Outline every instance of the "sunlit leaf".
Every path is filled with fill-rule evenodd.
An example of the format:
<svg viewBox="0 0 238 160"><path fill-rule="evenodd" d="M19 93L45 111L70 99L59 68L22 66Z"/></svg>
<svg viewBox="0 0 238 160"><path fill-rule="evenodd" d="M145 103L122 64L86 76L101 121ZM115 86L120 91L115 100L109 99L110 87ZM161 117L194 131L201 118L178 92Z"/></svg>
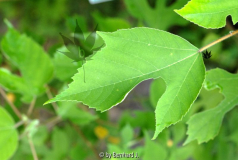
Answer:
<svg viewBox="0 0 238 160"><path fill-rule="evenodd" d="M238 16L237 12L238 6L237 0L231 0L227 1L221 0L191 0L183 8L179 10L175 10L177 13L186 19L200 26L207 28L220 28L225 26L226 24L226 20L227 16L231 15L232 17L233 24L237 23L238 21Z"/></svg>
<svg viewBox="0 0 238 160"><path fill-rule="evenodd" d="M154 29L144 28L133 28L135 29L122 30L112 33L99 32L99 35L105 40L106 46L94 56L92 61L88 61L85 65L86 75L86 83L83 82L83 75L80 68L78 73L73 78L74 81L68 86L70 87L58 95L53 99L48 101L47 103L58 101L70 101L74 100L82 102L92 108L96 108L96 110L105 111L123 101L128 93L138 84L143 81L149 79L163 78L167 86L166 91L157 104L156 111L156 130L154 138L166 127L177 122L182 119L197 96L202 86L204 80L205 70L201 54L197 53L198 49L182 38L166 32Z"/></svg>

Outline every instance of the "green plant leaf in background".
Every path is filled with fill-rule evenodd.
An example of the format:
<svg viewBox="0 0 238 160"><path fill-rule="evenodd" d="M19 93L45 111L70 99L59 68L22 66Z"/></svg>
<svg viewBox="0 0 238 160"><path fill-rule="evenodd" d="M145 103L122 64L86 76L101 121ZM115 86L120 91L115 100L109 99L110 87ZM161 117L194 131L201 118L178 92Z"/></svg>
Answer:
<svg viewBox="0 0 238 160"><path fill-rule="evenodd" d="M28 102L31 101L32 98L41 94L45 91L44 85L52 78L53 72L53 64L52 64L50 59L42 48L35 42L31 39L25 35L21 35L15 30L14 29L8 21L4 21L8 24L8 31L1 41L1 45L3 53L7 57L9 61L18 67L21 73L21 77L25 84L28 92L24 97L28 96L28 98L23 99ZM17 90L21 90L21 88L17 88ZM4 79L6 78L4 77L0 77Z"/></svg>
<svg viewBox="0 0 238 160"><path fill-rule="evenodd" d="M44 156L44 157L48 155L49 149L45 144L46 140L48 140L50 135L48 131L47 130L46 126L38 126L37 131L32 137L32 140L35 148L37 152L37 154L40 159ZM16 152L15 153L11 159L12 160L17 160L21 159L28 160L32 160L32 153L29 146L29 141L27 136L23 136L20 140L19 138L19 145Z"/></svg>
<svg viewBox="0 0 238 160"><path fill-rule="evenodd" d="M133 139L134 133L133 129L128 123L121 131L122 143L124 147L123 148L129 147L129 142Z"/></svg>
<svg viewBox="0 0 238 160"><path fill-rule="evenodd" d="M143 160L150 160L155 159L155 157L160 160L165 160L168 155L168 153L166 149L160 144L156 143L152 141L151 140L148 134L149 133L144 132L145 136L145 147L144 151Z"/></svg>
<svg viewBox="0 0 238 160"><path fill-rule="evenodd" d="M187 134L189 135L185 143L186 144L196 139L198 140L198 143L206 142L215 137L219 132L224 115L234 107L238 104L238 80L238 75L236 74L231 74L221 69L214 69L207 72L206 75L205 87L210 90L212 89L219 88L221 89L221 93L225 96L224 100L216 107L199 113L192 116L188 122L189 127L188 128Z"/></svg>
<svg viewBox="0 0 238 160"><path fill-rule="evenodd" d="M81 126L86 125L95 120L98 118L96 115L93 115L88 112L83 110L78 107L76 102L60 102L59 105L59 107L57 111L58 115L64 119L68 119L72 121L74 123Z"/></svg>
<svg viewBox="0 0 238 160"><path fill-rule="evenodd" d="M226 17L230 15L232 16L233 25L234 24L238 22L238 14L237 16L238 5L237 0L231 0L227 1L221 0L191 0L183 8L179 10L175 10L175 12L182 16L184 18L200 26L207 28L220 28L225 26L226 24Z"/></svg>
<svg viewBox="0 0 238 160"><path fill-rule="evenodd" d="M29 92L28 89L27 85L24 80L24 79L18 76L14 75L8 70L4 68L0 68L0 85L9 90L10 91L14 92L18 92L22 94L25 98L26 97L28 96L24 94L27 94Z"/></svg>
<svg viewBox="0 0 238 160"><path fill-rule="evenodd" d="M8 160L13 154L16 150L18 145L18 134L16 129L14 125L15 125L13 118L5 111L5 109L0 106L0 154L0 159L3 160Z"/></svg>
<svg viewBox="0 0 238 160"><path fill-rule="evenodd" d="M192 115L197 113L197 112L210 109L216 107L224 98L222 94L220 93L218 88L213 90L209 90L209 91L204 88L202 88L202 89L197 100L195 102L191 107L189 111L183 119L184 122L187 122Z"/></svg>
<svg viewBox="0 0 238 160"><path fill-rule="evenodd" d="M153 80L150 86L150 101L153 107L156 107L156 105L160 97L162 96L166 89L166 85L164 81L162 80L164 79L158 78L160 79Z"/></svg>
<svg viewBox="0 0 238 160"><path fill-rule="evenodd" d="M62 81L69 81L74 74L77 73L77 69L81 67L82 65L82 61L76 62L72 62L72 59L69 58L65 55L57 51L56 51L54 55L54 57L52 61L54 65L55 74L56 78L57 78ZM66 47L62 47L58 49L58 50L62 52L66 52L67 51Z"/></svg>
<svg viewBox="0 0 238 160"><path fill-rule="evenodd" d="M3 61L3 57L1 51L0 52L0 65L1 65Z"/></svg>
<svg viewBox="0 0 238 160"><path fill-rule="evenodd" d="M48 150L48 154L45 155L47 155L45 159L44 157L44 160L52 160L52 159L56 160L60 160L67 156L70 150L70 145L69 138L67 136L66 132L63 130L55 127L52 134L52 149L50 150Z"/></svg>
<svg viewBox="0 0 238 160"><path fill-rule="evenodd" d="M120 126L122 127L126 125L126 124L130 124L133 128L140 127L142 129L153 130L155 125L155 120L154 122L155 116L153 112L145 111L139 111L135 110L134 112L123 112L123 113L120 119ZM131 115L132 113L133 115L133 116ZM146 122L145 120L146 118Z"/></svg>
<svg viewBox="0 0 238 160"><path fill-rule="evenodd" d="M185 25L189 22L181 18L173 12L174 9L182 7L187 1L188 0L179 0L175 2L170 6L166 7L166 1L168 0L157 0L155 8L152 8L149 4L147 0L124 0L127 9L131 15L145 22L146 26L147 26L163 30L166 30L173 25Z"/></svg>
<svg viewBox="0 0 238 160"><path fill-rule="evenodd" d="M105 111L123 101L128 93L138 84L144 80L151 79L163 78L167 86L166 91L157 104L155 113L156 115L156 130L153 138L155 139L160 132L166 127L179 121L185 115L196 98L202 86L205 74L205 70L201 54L197 53L198 49L185 40L180 37L167 32L154 29L144 28L133 28L135 29L122 30L112 33L99 32L99 34L104 40L107 46L97 53L92 61L88 61L85 65L85 69L87 70L87 76L86 74L87 83L83 83L83 75L81 74L81 68L79 69L79 73L74 76L73 81L66 90L47 102L45 103L51 103L57 101L73 101L71 100L82 102L90 107L100 111Z"/></svg>
<svg viewBox="0 0 238 160"><path fill-rule="evenodd" d="M65 22L65 26L66 24L67 28L69 28L71 32L74 32L75 30L76 25L75 20L77 20L80 28L81 28L83 32L86 32L87 30L87 22L85 17L80 15L76 15L68 17L67 18Z"/></svg>
<svg viewBox="0 0 238 160"><path fill-rule="evenodd" d="M130 24L125 20L120 18L106 18L102 16L99 12L95 12L93 13L92 14L92 15L94 19L97 23L99 25L99 29L102 31L111 32L117 31L119 29L126 29L130 28Z"/></svg>

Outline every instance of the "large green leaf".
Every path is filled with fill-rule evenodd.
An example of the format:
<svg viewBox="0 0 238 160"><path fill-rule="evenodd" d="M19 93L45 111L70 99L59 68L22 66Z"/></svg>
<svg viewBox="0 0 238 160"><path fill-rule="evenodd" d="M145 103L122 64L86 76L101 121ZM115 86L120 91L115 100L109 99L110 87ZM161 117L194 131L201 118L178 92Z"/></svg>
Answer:
<svg viewBox="0 0 238 160"><path fill-rule="evenodd" d="M105 40L106 46L93 57L93 60L89 61L85 64L86 79L86 83L84 83L82 69L80 68L78 73L73 77L73 81L67 89L53 99L45 103L49 103L59 101L80 101L92 108L96 108L96 110L105 111L123 101L128 93L138 84L143 81L149 79L163 78L167 86L166 91L157 104L155 113L156 115L156 131L154 138L166 127L177 122L182 119L197 96L202 86L205 74L205 70L201 54L197 53L198 49L182 38L164 31L146 28L133 28L135 29L122 30L112 33L99 32L98 34Z"/></svg>
<svg viewBox="0 0 238 160"><path fill-rule="evenodd" d="M220 28L225 26L226 24L226 17L230 15L232 16L233 23L235 24L238 20L238 13L237 15L238 5L237 0L231 0L227 1L223 0L191 0L186 6L179 10L175 10L177 13L186 19L200 26L207 28Z"/></svg>
<svg viewBox="0 0 238 160"><path fill-rule="evenodd" d="M224 96L225 97L223 101L216 107L199 113L192 116L188 122L189 127L188 128L187 134L189 135L185 143L186 144L196 139L198 140L198 143L206 142L215 137L219 132L224 115L234 107L238 104L238 75L236 74L231 74L221 69L214 69L209 71L208 71L206 75L205 87L208 89L220 88L221 92Z"/></svg>
<svg viewBox="0 0 238 160"><path fill-rule="evenodd" d="M10 61L20 69L21 75L28 89L28 94L32 97L36 96L44 92L45 91L44 84L45 84L49 81L53 74L53 66L50 59L42 48L35 42L31 39L25 35L20 35L9 23L8 26L8 31L3 38L1 42L1 46L3 51L5 55L8 59ZM30 102L30 99L26 100Z"/></svg>
<svg viewBox="0 0 238 160"><path fill-rule="evenodd" d="M166 6L166 1L168 0L157 0L156 3L155 8L152 8L149 4L147 0L124 0L126 6L129 13L140 20L143 20L147 26L160 29L162 30L166 30L173 25L184 25L188 23L185 20L181 18L173 12L174 9L182 7L187 1L188 0L179 0L175 2L170 6Z"/></svg>
<svg viewBox="0 0 238 160"><path fill-rule="evenodd" d="M18 134L16 129L14 125L14 121L12 117L0 106L0 154L0 159L3 160L8 160L13 154L16 150L18 145Z"/></svg>

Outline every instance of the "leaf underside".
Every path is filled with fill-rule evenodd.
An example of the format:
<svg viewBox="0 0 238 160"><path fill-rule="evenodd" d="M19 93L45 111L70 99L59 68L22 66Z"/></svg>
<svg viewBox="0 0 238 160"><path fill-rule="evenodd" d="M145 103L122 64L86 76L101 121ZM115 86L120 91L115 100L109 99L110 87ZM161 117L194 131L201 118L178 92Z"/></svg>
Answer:
<svg viewBox="0 0 238 160"><path fill-rule="evenodd" d="M142 27L144 28L139 28L120 30L116 32L110 33L99 32L98 34L104 39L106 46L94 56L92 61L88 61L85 65L86 79L86 83L82 82L84 76L81 71L82 69L78 69L79 73L73 77L73 81L66 90L47 102L45 103L51 103L57 101L77 101L82 102L90 107L100 111L106 111L124 100L127 94L137 85L141 82L148 79L155 79L160 77L164 79L167 87L165 92L158 102L155 112L156 116L156 129L154 138L166 127L177 122L182 119L197 96L202 86L205 74L205 70L201 54L197 53L198 49L182 38L164 31Z"/></svg>

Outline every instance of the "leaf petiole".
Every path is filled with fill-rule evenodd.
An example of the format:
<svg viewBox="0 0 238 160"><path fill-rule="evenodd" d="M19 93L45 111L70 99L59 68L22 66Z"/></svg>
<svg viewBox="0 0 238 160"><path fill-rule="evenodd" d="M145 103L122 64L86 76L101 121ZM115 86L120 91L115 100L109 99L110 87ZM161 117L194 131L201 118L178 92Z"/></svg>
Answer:
<svg viewBox="0 0 238 160"><path fill-rule="evenodd" d="M211 43L203 47L198 50L198 53L200 53L211 47L216 44L233 36L237 34L238 34L238 30L234 30L236 31L231 32L227 35L226 35Z"/></svg>

